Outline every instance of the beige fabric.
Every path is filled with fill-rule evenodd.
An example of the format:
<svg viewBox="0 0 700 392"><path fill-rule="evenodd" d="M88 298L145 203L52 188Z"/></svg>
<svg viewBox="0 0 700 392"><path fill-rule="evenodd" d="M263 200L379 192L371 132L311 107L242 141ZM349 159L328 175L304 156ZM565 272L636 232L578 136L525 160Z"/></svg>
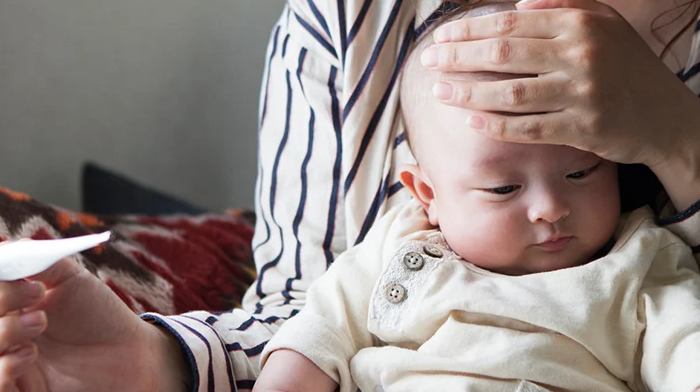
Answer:
<svg viewBox="0 0 700 392"><path fill-rule="evenodd" d="M366 392L380 387L387 392L448 390L504 392L548 390L557 391L644 391L646 384L653 391L692 392L700 383L700 274L689 247L669 231L654 225L651 211L643 208L632 213L618 232L618 240L609 255L582 266L557 271L513 277L491 273L466 262L448 248L439 232L431 228L417 201L390 211L377 225L363 243L342 255L322 278L310 288L305 309L285 324L268 344L262 358L275 349L286 348L303 353L341 385L341 391L356 391L355 383ZM421 255L422 263L403 260L408 253Z"/></svg>

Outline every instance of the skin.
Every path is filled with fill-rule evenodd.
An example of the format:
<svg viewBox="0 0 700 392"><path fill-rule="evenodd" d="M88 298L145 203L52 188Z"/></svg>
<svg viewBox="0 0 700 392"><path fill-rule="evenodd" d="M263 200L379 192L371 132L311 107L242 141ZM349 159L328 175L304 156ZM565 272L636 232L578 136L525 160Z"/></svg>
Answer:
<svg viewBox="0 0 700 392"><path fill-rule="evenodd" d="M572 81L599 88L568 91L567 105L559 121L573 121L570 127L547 126L550 122L544 116L557 113L546 110L542 117L529 118L525 126L514 117L500 117L493 112L496 106L477 109L485 120L483 134L499 139L568 145L600 153L611 160L645 163L652 168L669 192L675 205L681 209L700 198L700 148L693 145L700 120L697 99L669 73L648 47L619 16L591 12L585 19L573 10L557 10L563 14L555 16L541 10L541 18L565 16L572 24L558 23L560 38L570 38L580 50L564 51L558 59L550 64L558 72L550 72L550 79L561 90ZM50 390L54 392L109 390L114 391L184 391L189 373L185 357L176 341L157 327L144 322L126 308L118 305L119 299L98 280L76 264L59 263L38 279L46 284L46 292L28 302L16 301L25 297L21 282L0 285L0 304L0 336L6 345L0 348L0 392L19 390L29 392ZM578 0L541 0L522 8L532 9L570 6L586 10L595 2ZM524 89L522 104L550 109L554 102L540 89ZM41 312L39 327L30 332L19 325L17 313L27 307ZM627 11L643 9L662 0L613 1L619 3L618 11L625 15ZM525 60L528 50L523 48L511 63L522 73L537 74L535 67ZM458 97L466 97L469 86L455 85L457 93L443 100L445 104L460 107L469 106ZM308 363L299 370L295 377L307 381L327 375ZM517 90L482 86L473 90L473 96L502 97L504 92ZM625 45L609 44L594 28L598 22L616 42L624 41ZM467 63L439 63L434 69L475 67ZM72 358L76 361L72 367L53 367L57 358ZM625 71L628 79L603 78L606 74ZM273 372L275 352L262 374ZM652 17L640 16L638 26L648 26ZM658 117L637 119L632 114L653 113ZM18 356L22 347L31 347L29 356ZM600 115L608 111L622 117L618 120ZM327 378L317 390L327 390L326 385L336 385ZM90 361L78 362L81 354L91 353ZM647 66L638 69L629 65L639 60ZM546 19L532 19L534 25L546 25ZM630 129L648 136L642 137L625 132ZM584 128L583 124L596 124L594 128ZM657 129L664 129L663 135L654 134ZM557 48L551 43L549 50L555 53ZM632 97L636 102L623 106ZM265 390L265 384L261 384L256 390ZM59 370L48 374L48 368ZM678 52L687 52L687 45ZM638 73L629 75L630 68ZM619 107L609 107L615 101ZM662 102L674 102L672 107Z"/></svg>
<svg viewBox="0 0 700 392"><path fill-rule="evenodd" d="M426 155L419 165L404 166L401 171L402 182L411 191L427 212L432 225L439 226L447 242L454 251L470 263L490 271L510 275L522 275L578 266L587 263L596 252L608 242L614 232L619 216L619 197L615 164L588 153L564 146L538 145L524 145L494 141L481 135L460 131L446 115L438 116L438 127L443 127L439 138L413 138L440 141L433 144L439 154Z"/></svg>
<svg viewBox="0 0 700 392"><path fill-rule="evenodd" d="M172 335L140 319L102 282L73 260L63 260L41 274L34 277L30 281L0 282L0 329L0 350L4 354L0 358L0 391L4 392L135 391L186 391L189 373L184 361L184 354ZM35 321L22 325L21 312Z"/></svg>

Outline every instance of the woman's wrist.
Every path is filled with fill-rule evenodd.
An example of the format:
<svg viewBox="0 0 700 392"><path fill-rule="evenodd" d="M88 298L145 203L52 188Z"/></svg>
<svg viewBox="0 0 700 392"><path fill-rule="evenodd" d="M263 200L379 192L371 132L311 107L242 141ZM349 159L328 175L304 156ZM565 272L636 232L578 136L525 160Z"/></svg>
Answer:
<svg viewBox="0 0 700 392"><path fill-rule="evenodd" d="M177 340L174 335L157 325L153 324L149 324L152 334L152 341L148 348L153 351L153 362L154 375L156 382L156 387L154 392L164 392L168 391L179 392L186 392L190 391L192 383L192 377L191 370L188 364L185 353L181 345Z"/></svg>
<svg viewBox="0 0 700 392"><path fill-rule="evenodd" d="M665 158L660 163L649 166L659 179L665 189L677 211L682 211L688 208L700 199L700 104L693 95L694 100L682 117L680 127L673 132L669 132L667 137L675 139L674 148L664 153Z"/></svg>

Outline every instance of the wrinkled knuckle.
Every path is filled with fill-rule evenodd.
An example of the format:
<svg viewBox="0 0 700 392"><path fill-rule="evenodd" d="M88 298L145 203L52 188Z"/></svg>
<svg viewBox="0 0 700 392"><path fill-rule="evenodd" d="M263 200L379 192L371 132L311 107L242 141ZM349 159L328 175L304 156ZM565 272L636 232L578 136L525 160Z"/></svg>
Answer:
<svg viewBox="0 0 700 392"><path fill-rule="evenodd" d="M452 67L458 63L458 56L455 50L451 46L447 45L439 50L438 63L443 66Z"/></svg>
<svg viewBox="0 0 700 392"><path fill-rule="evenodd" d="M470 86L463 86L459 87L456 87L457 103L461 106L467 106L472 100L472 90Z"/></svg>
<svg viewBox="0 0 700 392"><path fill-rule="evenodd" d="M569 49L569 55L572 62L579 65L581 68L588 69L595 61L597 54L596 48L592 44L586 43L581 43L578 45L576 45Z"/></svg>
<svg viewBox="0 0 700 392"><path fill-rule="evenodd" d="M507 133L507 129L505 121L501 120L494 120L489 122L489 131L494 138L502 140L506 139Z"/></svg>
<svg viewBox="0 0 700 392"><path fill-rule="evenodd" d="M464 35L464 39L472 39L473 37L471 28L469 24L465 22L463 26L462 33Z"/></svg>
<svg viewBox="0 0 700 392"><path fill-rule="evenodd" d="M518 19L518 13L514 11L510 11L497 14L496 23L496 30L499 34L504 35L508 35L512 34L515 30L517 25Z"/></svg>
<svg viewBox="0 0 700 392"><path fill-rule="evenodd" d="M533 142L542 140L542 131L541 126L537 123L532 121L528 121L523 123L519 127L518 132L521 137L525 140Z"/></svg>
<svg viewBox="0 0 700 392"><path fill-rule="evenodd" d="M595 84L588 80L586 81L581 81L575 84L574 95L580 98L592 97L597 95L597 88Z"/></svg>
<svg viewBox="0 0 700 392"><path fill-rule="evenodd" d="M525 103L526 92L526 88L524 84L519 82L516 82L511 84L506 87L504 100L506 104L512 107L520 106Z"/></svg>
<svg viewBox="0 0 700 392"><path fill-rule="evenodd" d="M451 27L450 31L451 33L452 40L467 40L471 39L471 31L469 25L466 21L462 21L462 23Z"/></svg>
<svg viewBox="0 0 700 392"><path fill-rule="evenodd" d="M512 45L510 41L505 39L495 39L492 44L491 51L491 55L492 61L496 64L500 65L505 64L509 62L512 54Z"/></svg>
<svg viewBox="0 0 700 392"><path fill-rule="evenodd" d="M577 29L589 29L594 23L594 14L590 12L585 10L575 9L571 9L568 13L567 17L569 25Z"/></svg>

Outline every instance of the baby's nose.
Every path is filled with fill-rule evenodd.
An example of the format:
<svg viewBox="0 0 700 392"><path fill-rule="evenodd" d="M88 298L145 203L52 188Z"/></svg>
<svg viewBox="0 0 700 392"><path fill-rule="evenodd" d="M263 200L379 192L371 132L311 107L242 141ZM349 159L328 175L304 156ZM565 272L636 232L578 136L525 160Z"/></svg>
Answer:
<svg viewBox="0 0 700 392"><path fill-rule="evenodd" d="M530 208L529 213L529 218L532 223L541 222L554 223L559 221L568 217L571 212L567 202L561 198L551 195L547 195L547 197L543 197L540 201Z"/></svg>

